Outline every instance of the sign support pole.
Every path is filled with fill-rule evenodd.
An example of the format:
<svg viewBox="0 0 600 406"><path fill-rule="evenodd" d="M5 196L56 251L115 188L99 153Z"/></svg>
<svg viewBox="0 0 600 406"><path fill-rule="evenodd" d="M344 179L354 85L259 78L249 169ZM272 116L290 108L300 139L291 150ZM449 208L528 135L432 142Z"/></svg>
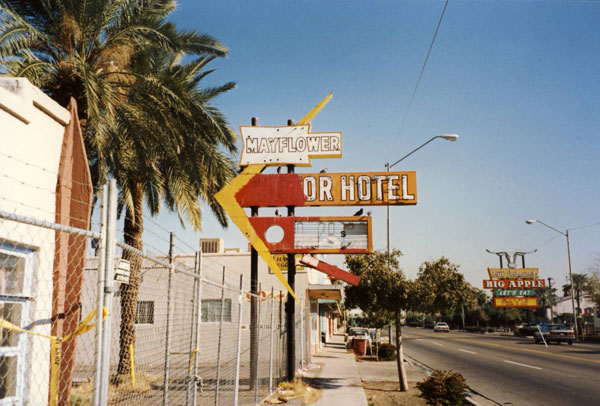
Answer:
<svg viewBox="0 0 600 406"><path fill-rule="evenodd" d="M296 359L295 352L295 303L294 299L288 291L286 305L286 319L287 341L287 368L286 379L291 382L295 377L295 363ZM287 279L289 285L293 292L295 290L295 275L296 271L295 254L287 254L287 264L288 268ZM287 206L287 216L295 216L295 206ZM287 165L287 173L295 173L294 165ZM288 120L287 124L291 126L293 124L292 120Z"/></svg>
<svg viewBox="0 0 600 406"><path fill-rule="evenodd" d="M258 252L252 245L251 249L250 262L250 290L251 294L250 301L250 389L255 391L255 384L257 380L258 374L258 313L257 309L258 305L257 301L258 287ZM258 207L251 207L251 216L254 217L258 216ZM252 127L258 125L258 117L252 117L251 122Z"/></svg>

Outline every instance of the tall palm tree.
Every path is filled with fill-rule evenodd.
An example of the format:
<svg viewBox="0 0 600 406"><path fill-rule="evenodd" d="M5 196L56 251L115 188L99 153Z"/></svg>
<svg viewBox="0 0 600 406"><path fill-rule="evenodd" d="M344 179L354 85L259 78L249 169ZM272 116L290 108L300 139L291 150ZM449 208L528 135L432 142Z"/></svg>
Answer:
<svg viewBox="0 0 600 406"><path fill-rule="evenodd" d="M226 225L226 216L213 196L234 174L234 166L227 154L235 151L236 136L223 116L213 103L215 97L234 87L232 83L213 88L199 89L199 81L212 71L205 68L213 58L225 56L228 51L224 45L207 35L178 30L166 19L176 6L175 0L143 0L133 1L111 0L0 0L0 74L25 77L64 106L72 95L76 99L94 184L101 185L109 175L116 178L125 210L124 241L138 249L142 250L143 206L145 199L151 214L156 214L164 201L168 209L177 211L182 221L184 214L197 230L201 224L200 200L206 201L221 223ZM135 341L134 325L139 280L140 258L125 252L132 261L131 285L122 289L122 346ZM128 356L121 351L119 371L125 373L129 369ZM198 58L182 65L183 56Z"/></svg>
<svg viewBox="0 0 600 406"><path fill-rule="evenodd" d="M199 198L207 202L222 225L227 225L225 214L214 198L214 194L224 186L235 174L235 163L221 150L231 153L236 149L236 135L212 102L215 97L233 88L233 83L209 89L199 89L199 81L212 71L204 68L214 57L203 57L185 64L180 63L179 55L158 48L140 56L140 62L133 65L140 71L129 97L130 103L126 103L117 111L118 121L106 153L107 161L112 174L118 181L121 194L121 203L125 208L124 237L126 243L138 249L142 248L143 218L144 199L151 215L159 213L163 201L170 209L187 218L195 229L200 229L202 216ZM135 318L140 279L141 257L126 251L123 256L131 261L131 276L129 285L121 285L121 322L120 353L118 374L129 373L129 345L135 343ZM187 49L184 41L181 49Z"/></svg>
<svg viewBox="0 0 600 406"><path fill-rule="evenodd" d="M174 35L179 34L166 19L176 6L175 0L147 0L131 1L109 0L0 0L0 74L17 77L25 77L62 105L66 106L71 96L76 99L95 187L104 183L107 175L103 153L109 130L113 128L117 108L125 101L134 77L131 72L132 57L157 44L176 53L178 42ZM228 51L222 44L206 35L199 35L191 32L186 34L189 42L195 42L194 51L206 55L224 56Z"/></svg>

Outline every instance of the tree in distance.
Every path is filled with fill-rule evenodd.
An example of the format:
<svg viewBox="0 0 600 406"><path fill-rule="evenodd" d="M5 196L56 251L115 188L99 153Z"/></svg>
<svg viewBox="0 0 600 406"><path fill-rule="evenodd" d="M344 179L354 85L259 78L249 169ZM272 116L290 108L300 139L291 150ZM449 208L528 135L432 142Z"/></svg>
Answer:
<svg viewBox="0 0 600 406"><path fill-rule="evenodd" d="M419 268L418 275L415 281L413 304L413 310L418 310L434 315L439 312L472 307L477 303L478 297L477 290L470 285L465 279L463 274L459 272L459 266L450 262L447 258L443 257L434 261L426 261Z"/></svg>
<svg viewBox="0 0 600 406"><path fill-rule="evenodd" d="M403 254L398 250L392 250L388 256L386 252L376 251L369 255L350 254L345 256L345 264L350 272L361 277L360 285L356 286L345 286L345 308L352 308L357 307L369 314L379 314L381 323L386 325L389 320L396 320L396 334L397 362L400 386L400 391L407 391L408 387L403 358L401 323L402 311L410 308L410 302L412 283L405 278L399 266L398 258Z"/></svg>

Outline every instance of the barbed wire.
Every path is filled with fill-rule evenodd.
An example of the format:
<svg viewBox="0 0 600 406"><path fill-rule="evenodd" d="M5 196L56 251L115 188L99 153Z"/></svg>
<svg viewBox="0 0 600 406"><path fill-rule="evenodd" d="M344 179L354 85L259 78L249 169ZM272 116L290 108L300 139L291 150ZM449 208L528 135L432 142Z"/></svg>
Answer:
<svg viewBox="0 0 600 406"><path fill-rule="evenodd" d="M38 169L58 177L59 173L53 170L28 162L9 154L0 151L0 155L13 160L22 164L28 167L30 167ZM90 186L89 184L77 181L73 179L68 179L72 182L81 185L86 186Z"/></svg>
<svg viewBox="0 0 600 406"><path fill-rule="evenodd" d="M21 206L25 208L30 209L37 210L44 213L52 215L54 219L57 213L57 212L45 209L40 207L29 205L28 204L11 199L5 197L0 195L0 200L3 200L7 202ZM93 222L92 223L91 217L89 220L87 219L78 218L73 216L69 216L68 218L74 220L75 220L83 222L88 222L88 220L90 224L97 224Z"/></svg>

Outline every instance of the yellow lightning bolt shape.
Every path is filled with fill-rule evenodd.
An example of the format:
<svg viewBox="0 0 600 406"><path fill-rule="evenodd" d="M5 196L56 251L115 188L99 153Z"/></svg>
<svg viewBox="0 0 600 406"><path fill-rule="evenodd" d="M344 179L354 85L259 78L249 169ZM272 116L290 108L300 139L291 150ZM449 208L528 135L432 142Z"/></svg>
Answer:
<svg viewBox="0 0 600 406"><path fill-rule="evenodd" d="M252 226L245 211L238 203L235 197L236 193L242 188L256 175L262 172L266 165L261 164L257 165L249 165L235 178L225 187L218 192L215 197L222 207L228 213L232 220L242 232L287 290L294 298L298 302L300 302L283 275L279 267L265 244ZM332 98L331 92L296 124L300 125L309 124L312 120Z"/></svg>

